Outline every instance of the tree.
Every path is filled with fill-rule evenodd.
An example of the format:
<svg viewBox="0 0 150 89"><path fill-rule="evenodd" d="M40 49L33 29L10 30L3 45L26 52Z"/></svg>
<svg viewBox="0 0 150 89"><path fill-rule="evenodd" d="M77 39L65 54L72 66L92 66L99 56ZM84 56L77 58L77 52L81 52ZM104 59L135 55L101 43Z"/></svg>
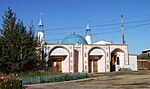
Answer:
<svg viewBox="0 0 150 89"><path fill-rule="evenodd" d="M25 25L24 27L23 21L20 20L16 21L17 19L16 14L11 10L13 9L8 8L8 11L5 11L5 13L3 17L2 16L3 20L2 29L0 31L1 31L0 44L0 71L3 72L9 73L14 72L25 72L31 70L33 70L36 66L36 58L37 60L36 53L36 48L37 42L34 36L33 28L34 29L33 25L32 24L29 28L29 31L27 31Z"/></svg>
<svg viewBox="0 0 150 89"><path fill-rule="evenodd" d="M138 55L138 59L147 59L147 61L149 56L148 55L150 54L144 53Z"/></svg>

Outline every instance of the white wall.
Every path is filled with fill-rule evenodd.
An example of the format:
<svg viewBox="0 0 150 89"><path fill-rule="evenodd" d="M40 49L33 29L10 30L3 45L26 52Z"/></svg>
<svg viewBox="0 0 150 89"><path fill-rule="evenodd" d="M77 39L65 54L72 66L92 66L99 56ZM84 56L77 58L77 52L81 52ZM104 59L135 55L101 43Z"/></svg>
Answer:
<svg viewBox="0 0 150 89"><path fill-rule="evenodd" d="M57 48L55 49L54 49L50 55L68 55L68 51L66 49L62 48Z"/></svg>
<svg viewBox="0 0 150 89"><path fill-rule="evenodd" d="M118 45L116 44L112 45L114 44L110 45L110 53L114 51L115 49L119 49L123 51L124 53L124 65L128 65L128 46L126 44L122 45L124 44L119 45L118 43Z"/></svg>
<svg viewBox="0 0 150 89"><path fill-rule="evenodd" d="M69 54L67 50L63 48L58 48L54 49L50 55L52 56L55 55L53 56L58 56L67 55L67 56L62 62L62 72L64 73L69 72Z"/></svg>
<svg viewBox="0 0 150 89"><path fill-rule="evenodd" d="M62 61L62 72L64 73L69 72L69 57L68 55L64 61Z"/></svg>
<svg viewBox="0 0 150 89"><path fill-rule="evenodd" d="M78 54L79 55L78 58L78 72L82 72L83 71L82 68L83 70L82 65L83 67L82 62L82 58L80 50Z"/></svg>
<svg viewBox="0 0 150 89"><path fill-rule="evenodd" d="M86 35L86 40L88 44L92 44L92 39L91 35Z"/></svg>
<svg viewBox="0 0 150 89"><path fill-rule="evenodd" d="M117 52L117 57L119 57L120 61L120 68L123 68L125 64L125 57L123 52Z"/></svg>
<svg viewBox="0 0 150 89"><path fill-rule="evenodd" d="M78 66L77 64L78 68L78 72L83 72L83 64L82 60L83 62L82 49L82 45L75 45L74 47L74 51L75 49L78 53ZM76 55L75 53L74 55ZM75 60L77 60L76 58Z"/></svg>
<svg viewBox="0 0 150 89"><path fill-rule="evenodd" d="M38 41L40 42L44 41L44 32L42 31L38 31Z"/></svg>
<svg viewBox="0 0 150 89"><path fill-rule="evenodd" d="M104 53L102 57L101 58L101 59L98 60L98 72L106 72L105 70L106 68L106 64L105 66L106 62L105 64L106 61Z"/></svg>
<svg viewBox="0 0 150 89"><path fill-rule="evenodd" d="M99 63L101 62L100 61L104 61L100 63L103 63L103 64L98 64L98 72L104 72L102 71L109 72L110 72L110 56L111 58L110 53L110 48L109 50L110 46L108 45L94 44L91 45L83 45L83 57L84 71L88 72L88 55L89 51L93 48L98 48L99 49L100 48L103 52L99 51L99 53L97 50L97 53L95 49L95 53L93 50L92 54L94 55L98 55L96 54L100 53L104 54L103 53L104 51L105 58L103 55L102 60L99 61L97 62ZM103 68L105 69L100 69ZM103 66L100 66L101 65Z"/></svg>
<svg viewBox="0 0 150 89"><path fill-rule="evenodd" d="M134 65L134 69L132 70L137 71L137 55L129 55L129 65Z"/></svg>
<svg viewBox="0 0 150 89"><path fill-rule="evenodd" d="M96 48L92 50L89 55L102 55L102 57L97 61L97 65L98 69L97 67L98 71L99 72L105 72L106 67L106 63L104 62L106 62L105 55L104 51L102 49ZM92 63L92 73L93 71L93 61Z"/></svg>

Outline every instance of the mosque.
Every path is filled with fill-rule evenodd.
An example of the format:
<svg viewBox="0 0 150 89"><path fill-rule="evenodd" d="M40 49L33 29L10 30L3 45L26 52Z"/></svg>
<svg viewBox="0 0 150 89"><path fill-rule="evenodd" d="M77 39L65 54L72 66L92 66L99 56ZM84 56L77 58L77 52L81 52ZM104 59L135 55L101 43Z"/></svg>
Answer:
<svg viewBox="0 0 150 89"><path fill-rule="evenodd" d="M47 66L48 66L51 71L54 71L66 73L82 72L93 73L106 72L119 71L122 69L126 68L130 68L131 70L136 71L137 69L137 56L135 55L129 55L128 50L128 45L126 44L114 44L108 41L103 41L105 40L94 42L96 43L92 43L92 39L91 30L89 24L87 24L87 26L85 30L86 32L86 36L85 38L82 36L78 34L74 33L72 33L64 38L61 42L61 43L56 44L58 43L51 44L49 43L45 44L44 35L43 24L41 20L40 21L38 25L39 25L38 36L38 40L41 44L42 49L44 52L44 60L46 60L48 64Z"/></svg>

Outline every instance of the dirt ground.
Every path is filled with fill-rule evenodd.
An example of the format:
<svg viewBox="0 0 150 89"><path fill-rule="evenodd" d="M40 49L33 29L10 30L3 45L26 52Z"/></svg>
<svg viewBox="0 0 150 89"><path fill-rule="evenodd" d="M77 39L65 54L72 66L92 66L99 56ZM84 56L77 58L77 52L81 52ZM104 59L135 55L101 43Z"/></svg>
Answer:
<svg viewBox="0 0 150 89"><path fill-rule="evenodd" d="M52 83L38 84L30 85L26 88L29 89L150 89L150 71L148 70L144 71L132 72L131 71L125 72L115 72L109 73L93 74L89 74L89 78L78 80L68 81L64 82Z"/></svg>

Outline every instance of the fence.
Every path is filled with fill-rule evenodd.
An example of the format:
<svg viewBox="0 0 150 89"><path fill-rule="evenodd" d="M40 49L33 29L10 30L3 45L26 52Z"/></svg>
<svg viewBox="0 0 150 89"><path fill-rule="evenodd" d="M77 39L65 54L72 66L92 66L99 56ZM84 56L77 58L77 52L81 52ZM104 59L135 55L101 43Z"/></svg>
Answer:
<svg viewBox="0 0 150 89"><path fill-rule="evenodd" d="M31 77L21 78L19 79L22 79L22 84L32 84L43 83L54 82L65 81L78 79L87 78L87 73L77 73L73 74L64 74L54 75L40 76Z"/></svg>

